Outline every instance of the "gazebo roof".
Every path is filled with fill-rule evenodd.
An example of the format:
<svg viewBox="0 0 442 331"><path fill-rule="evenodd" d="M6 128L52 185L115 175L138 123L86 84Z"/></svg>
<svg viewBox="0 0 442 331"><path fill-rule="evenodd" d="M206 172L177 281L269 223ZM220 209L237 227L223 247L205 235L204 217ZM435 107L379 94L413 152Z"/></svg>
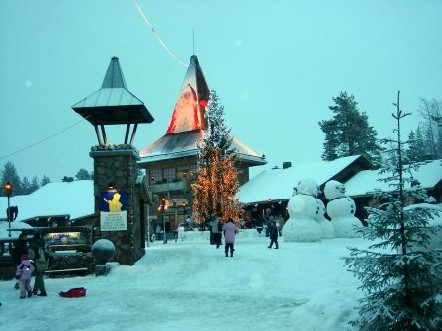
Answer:
<svg viewBox="0 0 442 331"><path fill-rule="evenodd" d="M145 106L144 103L131 93L127 88L123 73L121 69L118 57L113 57L108 68L101 88L87 97L72 106L72 109L86 119L93 125L112 125L127 124L150 123L154 120L152 116Z"/></svg>

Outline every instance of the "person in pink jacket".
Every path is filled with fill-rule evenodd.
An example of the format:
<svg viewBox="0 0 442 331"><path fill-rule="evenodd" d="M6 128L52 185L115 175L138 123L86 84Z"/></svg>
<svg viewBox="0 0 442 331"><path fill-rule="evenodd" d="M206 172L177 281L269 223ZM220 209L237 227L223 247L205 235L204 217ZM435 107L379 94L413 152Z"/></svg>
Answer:
<svg viewBox="0 0 442 331"><path fill-rule="evenodd" d="M30 284L31 282L32 273L33 273L35 269L34 267L28 259L28 255L27 254L23 254L21 258L21 264L17 267L16 274L16 278L19 282L20 296L20 298L26 298L26 293L30 298L32 295L32 288Z"/></svg>
<svg viewBox="0 0 442 331"><path fill-rule="evenodd" d="M229 218L226 224L223 225L222 230L224 234L225 238L225 256L228 257L229 247L230 249L230 257L233 257L234 247L235 236L239 229L234 223L233 219Z"/></svg>

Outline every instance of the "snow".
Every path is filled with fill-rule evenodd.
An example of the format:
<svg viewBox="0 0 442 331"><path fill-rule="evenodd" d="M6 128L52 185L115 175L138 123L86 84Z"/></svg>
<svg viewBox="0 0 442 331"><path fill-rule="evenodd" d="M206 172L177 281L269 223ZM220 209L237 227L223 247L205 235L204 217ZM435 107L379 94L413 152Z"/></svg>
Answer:
<svg viewBox="0 0 442 331"><path fill-rule="evenodd" d="M95 213L94 184L92 180L81 180L70 182L56 182L47 184L36 191L29 195L17 196L10 197L10 206L18 206L19 209L17 219L12 223L15 223L32 218L41 216L58 215L70 215L70 220L91 215ZM3 196L0 200L0 210L7 210L7 198ZM3 237L3 233L0 233L0 238Z"/></svg>
<svg viewBox="0 0 442 331"><path fill-rule="evenodd" d="M265 201L269 199L276 200L287 200L291 198L293 194L293 189L301 180L315 176L313 179L320 185L324 183L357 160L360 156L356 155L337 159L332 161L321 161L303 164L294 165L286 169L273 169L264 171L259 174L240 187L238 198L242 203L251 203Z"/></svg>
<svg viewBox="0 0 442 331"><path fill-rule="evenodd" d="M97 277L93 275L63 278L45 278L48 296L19 299L19 293L12 288L16 280L0 281L0 312L2 329L27 330L120 330L250 330L354 330L347 322L356 316L357 312L354 308L362 294L357 288L361 284L344 266L342 258L349 255L348 246L365 247L369 245L362 238L342 239L329 239L314 243L288 243L281 241L279 250L268 249L269 239L253 230L242 230L236 240L234 258L225 258L222 246L219 250L210 245L206 236L196 236L165 244L157 240L146 249L146 255L132 266L111 263L112 271L108 276ZM82 298L62 298L57 293L75 287L85 287L88 293Z"/></svg>
<svg viewBox="0 0 442 331"><path fill-rule="evenodd" d="M253 230L242 230L238 235L233 258L225 257L222 248L218 249L209 245L209 232L179 232L178 242L170 241L164 245L162 241L156 241L146 249L146 255L131 267L111 262L112 270L108 276L87 275L83 277L45 278L48 297L34 297L23 300L13 288L15 280L0 281L0 318L2 329L27 330L118 330L123 328L133 330L249 330L355 330L347 323L356 317L357 300L363 295L358 288L361 284L344 265L342 258L350 255L347 247L366 248L370 243L362 238L345 238L323 239L317 242L285 242L281 237L279 250L268 249L269 239ZM19 221L32 217L51 214L71 214L71 219L94 214L93 181L76 181L69 183L51 183L30 195L11 198L11 205L19 205L19 214L12 227L25 226ZM86 297L73 299L59 297L58 292L84 286L87 290ZM325 182L337 169L318 172L310 164L309 173L319 173L321 178L314 178L319 182ZM288 198L292 195L293 186L308 172L297 171L292 184L286 182ZM273 186L267 186L268 190L256 190L267 195L273 189L281 189L283 185L273 182ZM0 222L0 237L7 237L8 222ZM6 209L6 198L1 198L0 208ZM440 179L440 161L435 169L436 175ZM274 173L291 172L286 169Z"/></svg>
<svg viewBox="0 0 442 331"><path fill-rule="evenodd" d="M238 195L239 201L246 204L267 201L269 198L275 201L280 200L287 200L291 198L293 194L293 188L297 185L300 180L314 176L313 179L320 185L324 184L357 160L359 156L349 156L330 161L321 161L303 164L298 164L286 169L273 169L264 171L260 173L241 186ZM353 198L367 195L372 195L375 189L381 189L387 191L391 190L388 184L377 181L381 177L385 177L379 175L379 170L362 170L343 183L346 189L346 195ZM415 179L419 180L423 188L434 188L442 179L442 160L438 159L427 163L419 167L419 169L412 174Z"/></svg>
<svg viewBox="0 0 442 331"><path fill-rule="evenodd" d="M320 207L316 198L312 196L303 194L297 194L290 199L287 206L290 217L286 222L282 230L284 241L295 242L309 242L318 241L322 236L322 229L316 220ZM317 192L316 185L312 186Z"/></svg>
<svg viewBox="0 0 442 331"><path fill-rule="evenodd" d="M347 196L356 197L370 195L372 195L377 188L385 192L389 192L393 189L390 185L391 183L381 182L377 179L386 177L391 175L391 173L379 175L379 170L364 170L357 173L345 183L346 193ZM442 179L442 159L431 161L420 166L417 170L412 172L413 178L417 179L423 188L426 189L434 188ZM410 174L405 173L404 176L408 176Z"/></svg>

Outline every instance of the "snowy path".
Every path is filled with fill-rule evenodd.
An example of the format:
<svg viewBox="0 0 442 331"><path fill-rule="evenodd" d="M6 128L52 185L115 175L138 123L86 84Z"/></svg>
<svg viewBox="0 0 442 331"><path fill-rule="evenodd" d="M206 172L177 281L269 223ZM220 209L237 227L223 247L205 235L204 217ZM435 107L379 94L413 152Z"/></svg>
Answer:
<svg viewBox="0 0 442 331"><path fill-rule="evenodd" d="M112 273L106 277L91 276L66 278L46 278L46 284L49 296L20 300L18 292L13 290L14 281L0 281L0 301L4 304L0 309L0 324L3 330L113 330L123 329L136 330L263 330L321 330L324 325L330 330L347 330L347 318L353 308L348 306L341 317L334 311L352 303L357 282L345 269L340 258L348 252L345 247L353 242L336 239L319 243L280 243L281 250L267 249L268 239L262 238L244 239L236 243L234 258L225 258L222 246L218 249L205 242L178 243L170 242L166 245L158 241L148 248L145 256L134 266L113 265ZM80 286L87 287L87 296L83 298L69 299L58 297L57 292ZM290 316L294 310L298 311L295 324ZM313 318L318 328L311 328Z"/></svg>

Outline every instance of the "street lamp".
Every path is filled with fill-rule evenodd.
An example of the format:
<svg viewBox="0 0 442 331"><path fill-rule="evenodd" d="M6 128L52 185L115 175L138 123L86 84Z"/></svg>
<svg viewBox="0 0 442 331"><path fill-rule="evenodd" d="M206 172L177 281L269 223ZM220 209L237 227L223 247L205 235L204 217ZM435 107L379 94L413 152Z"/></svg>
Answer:
<svg viewBox="0 0 442 331"><path fill-rule="evenodd" d="M9 231L9 235L7 236L11 237L11 230L10 232L11 226L11 214L10 201L10 197L12 193L12 185L9 181L4 185L4 189L8 199L7 202L8 206L7 211L8 225Z"/></svg>

